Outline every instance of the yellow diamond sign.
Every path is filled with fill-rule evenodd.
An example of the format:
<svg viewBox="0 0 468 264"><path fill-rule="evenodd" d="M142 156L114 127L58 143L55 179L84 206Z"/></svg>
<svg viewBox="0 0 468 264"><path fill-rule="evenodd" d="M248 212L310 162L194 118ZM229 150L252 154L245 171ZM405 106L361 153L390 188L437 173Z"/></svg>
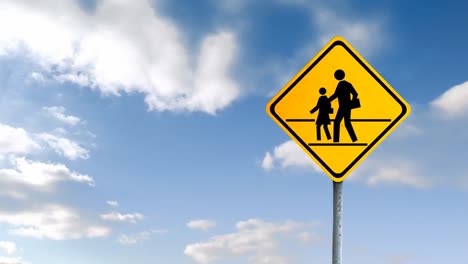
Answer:
<svg viewBox="0 0 468 264"><path fill-rule="evenodd" d="M270 116L314 161L336 182L342 182L352 170L406 118L410 111L410 106L342 37L335 37L271 99L267 106L267 112Z"/></svg>

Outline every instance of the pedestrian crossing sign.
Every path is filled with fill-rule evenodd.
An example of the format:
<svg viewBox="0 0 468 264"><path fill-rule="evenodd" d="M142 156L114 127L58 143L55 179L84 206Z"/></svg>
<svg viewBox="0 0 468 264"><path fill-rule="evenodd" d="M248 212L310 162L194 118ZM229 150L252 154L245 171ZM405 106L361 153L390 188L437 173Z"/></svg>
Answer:
<svg viewBox="0 0 468 264"><path fill-rule="evenodd" d="M356 166L384 140L410 113L410 106L358 53L343 37L335 37L290 80L268 103L266 110L269 115L335 182L342 182Z"/></svg>

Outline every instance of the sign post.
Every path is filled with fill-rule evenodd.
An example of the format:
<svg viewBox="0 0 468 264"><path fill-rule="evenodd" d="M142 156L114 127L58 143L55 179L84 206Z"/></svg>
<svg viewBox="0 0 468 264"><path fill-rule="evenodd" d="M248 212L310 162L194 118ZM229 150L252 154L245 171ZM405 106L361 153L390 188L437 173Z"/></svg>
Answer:
<svg viewBox="0 0 468 264"><path fill-rule="evenodd" d="M266 109L267 113L323 170L333 181L333 203L334 207L333 240L333 264L341 264L342 254L342 183L352 170L356 168L410 113L410 106L365 60L343 37L335 37L294 76L268 103Z"/></svg>
<svg viewBox="0 0 468 264"><path fill-rule="evenodd" d="M342 196L343 194L343 182L333 182L333 237L332 248L333 246L332 253L332 264L342 264L342 224L343 202Z"/></svg>

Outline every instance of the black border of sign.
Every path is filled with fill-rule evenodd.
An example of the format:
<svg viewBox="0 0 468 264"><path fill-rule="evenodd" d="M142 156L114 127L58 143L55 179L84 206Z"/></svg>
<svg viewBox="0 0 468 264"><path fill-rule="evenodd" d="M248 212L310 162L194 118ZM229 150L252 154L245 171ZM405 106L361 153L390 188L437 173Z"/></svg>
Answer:
<svg viewBox="0 0 468 264"><path fill-rule="evenodd" d="M341 40L337 40L330 45L297 79L270 105L270 111L273 115L302 145L306 149L319 161L324 168L336 178L342 178L365 154L371 150L374 146L388 131L392 129L407 112L407 107L391 89L385 85L365 63ZM363 152L340 173L336 173L313 151L287 124L275 111L275 107L283 97L287 94L307 75L309 71L323 59L335 46L341 46L358 62L402 107L402 111L400 115L371 143L367 147Z"/></svg>

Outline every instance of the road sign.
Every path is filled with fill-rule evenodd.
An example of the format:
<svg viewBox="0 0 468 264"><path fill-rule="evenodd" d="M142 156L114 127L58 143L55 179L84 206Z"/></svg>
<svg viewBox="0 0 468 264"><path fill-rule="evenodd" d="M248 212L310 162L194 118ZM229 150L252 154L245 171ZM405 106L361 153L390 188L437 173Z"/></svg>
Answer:
<svg viewBox="0 0 468 264"><path fill-rule="evenodd" d="M358 53L347 41L340 37L335 37L272 98L267 106L267 112L270 116L307 154L336 182L342 182L357 165L388 135L407 117L410 111L410 106Z"/></svg>

